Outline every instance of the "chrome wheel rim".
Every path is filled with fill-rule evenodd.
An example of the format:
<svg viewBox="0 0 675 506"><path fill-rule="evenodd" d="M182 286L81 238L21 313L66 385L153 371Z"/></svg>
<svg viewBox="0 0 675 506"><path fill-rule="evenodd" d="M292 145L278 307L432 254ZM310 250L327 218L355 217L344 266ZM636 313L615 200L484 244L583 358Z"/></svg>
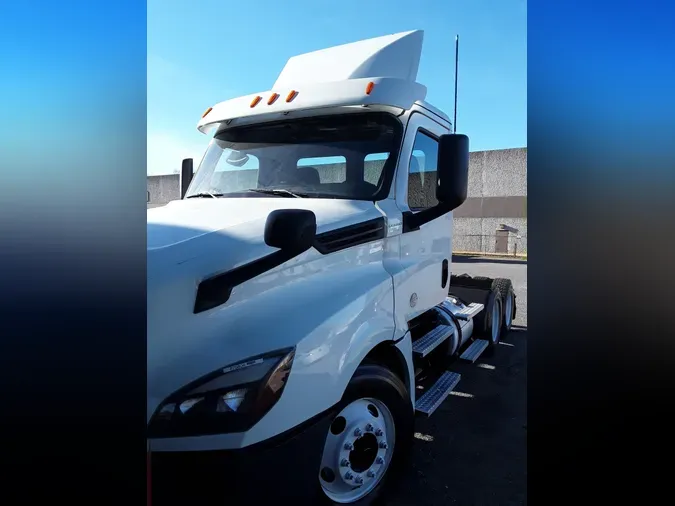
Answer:
<svg viewBox="0 0 675 506"><path fill-rule="evenodd" d="M319 474L319 480L322 488L327 497L336 503L347 504L358 501L374 490L381 481L387 470L393 455L395 440L395 427L393 417L385 404L376 399L364 398L349 403L334 419L326 437Z"/></svg>

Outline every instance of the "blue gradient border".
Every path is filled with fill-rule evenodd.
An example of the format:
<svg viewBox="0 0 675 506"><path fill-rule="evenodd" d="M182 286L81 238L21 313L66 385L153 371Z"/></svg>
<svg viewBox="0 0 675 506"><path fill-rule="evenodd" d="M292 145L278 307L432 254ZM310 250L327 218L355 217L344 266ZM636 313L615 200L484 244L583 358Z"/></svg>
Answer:
<svg viewBox="0 0 675 506"><path fill-rule="evenodd" d="M669 321L675 274L672 264L675 241L675 165L672 146L675 139L675 52L674 35L675 5L665 2L529 1L528 24L528 177L529 328L528 360L529 494L534 504L561 503L631 501L642 504L656 503L672 479L651 455L666 447L662 435L670 433L671 407L675 384L669 363L675 356L675 334Z"/></svg>
<svg viewBox="0 0 675 506"><path fill-rule="evenodd" d="M141 503L145 496L146 254L146 3L126 0L104 2L63 0L58 2L24 0L3 3L0 9L0 178L0 313L2 317L0 344L1 407L5 485L4 502L35 503L39 501L96 504L104 500L120 504Z"/></svg>
<svg viewBox="0 0 675 506"><path fill-rule="evenodd" d="M2 320L0 375L2 388L3 482L16 484L30 476L38 481L3 489L3 502L15 494L26 504L40 500L97 503L103 498L122 504L144 500L145 315L146 7L144 2L43 1L21 0L0 7L0 178L0 313ZM529 2L528 84L529 160L529 358L530 491L536 504L565 499L607 502L617 497L640 504L653 504L670 482L669 466L652 465L671 435L673 332L670 322L672 290L675 285L673 222L674 57L673 31L674 7L667 2L543 2Z"/></svg>

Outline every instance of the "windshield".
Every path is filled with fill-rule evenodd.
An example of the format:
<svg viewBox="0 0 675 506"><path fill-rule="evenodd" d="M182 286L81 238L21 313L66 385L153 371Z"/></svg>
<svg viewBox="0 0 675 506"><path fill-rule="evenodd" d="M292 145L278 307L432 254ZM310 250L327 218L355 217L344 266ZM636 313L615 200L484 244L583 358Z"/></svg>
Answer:
<svg viewBox="0 0 675 506"><path fill-rule="evenodd" d="M185 197L293 197L330 198L377 201L387 197L393 176L401 135L401 125L397 119L387 114L367 113L328 116L295 120L228 129L215 135L208 148Z"/></svg>

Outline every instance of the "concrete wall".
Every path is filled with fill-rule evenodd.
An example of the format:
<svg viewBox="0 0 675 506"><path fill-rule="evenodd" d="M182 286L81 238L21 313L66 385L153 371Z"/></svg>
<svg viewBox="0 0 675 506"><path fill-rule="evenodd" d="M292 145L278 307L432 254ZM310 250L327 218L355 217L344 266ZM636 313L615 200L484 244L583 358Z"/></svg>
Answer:
<svg viewBox="0 0 675 506"><path fill-rule="evenodd" d="M495 253L496 231L501 224L517 229L517 233L508 233L508 252L527 253L527 148L486 151L471 153L470 162L468 196L464 204L454 211L454 228L455 234L453 247L454 251L477 251Z"/></svg>
<svg viewBox="0 0 675 506"><path fill-rule="evenodd" d="M161 206L173 200L176 200L180 198L180 178L178 174L170 174L172 175L148 176L147 181L147 190L149 194L148 203L148 208Z"/></svg>
<svg viewBox="0 0 675 506"><path fill-rule="evenodd" d="M454 212L454 239L453 250L458 251L468 251L495 252L497 240L497 229L501 224L519 231L507 233L507 249L509 253L527 253L527 148L510 149L474 152L470 156L469 184L467 201ZM149 208L163 205L172 200L179 199L179 175L167 175L165 176L148 176ZM337 166L326 166L319 171L323 182L340 181L344 170ZM374 183L381 169L380 162L373 162L366 172L372 171Z"/></svg>

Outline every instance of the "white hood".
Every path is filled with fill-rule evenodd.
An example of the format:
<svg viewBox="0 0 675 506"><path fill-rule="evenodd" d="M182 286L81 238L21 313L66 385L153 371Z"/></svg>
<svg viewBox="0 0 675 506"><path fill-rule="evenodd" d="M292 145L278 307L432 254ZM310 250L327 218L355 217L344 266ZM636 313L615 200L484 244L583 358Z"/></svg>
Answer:
<svg viewBox="0 0 675 506"><path fill-rule="evenodd" d="M270 212L277 209L300 209L311 210L315 213L317 221L317 233L360 222L372 216L374 205L370 202L333 199L274 198L216 198L190 199L172 202L165 206L148 210L147 223L148 276L153 277L158 269L169 267L209 253L215 249L221 256L224 250L229 258L221 257L222 270L227 270L275 251L266 245L263 239L265 222Z"/></svg>
<svg viewBox="0 0 675 506"><path fill-rule="evenodd" d="M299 208L313 211L317 219L317 233L365 221L381 215L373 203L332 199L261 198L214 199L205 198L172 202L166 206L148 210L147 228L148 316L147 359L148 393L148 418L163 399L177 389L207 373L229 364L270 350L294 345L308 330L301 327L306 323L289 320L284 323L294 325L295 332L269 333L269 320L250 318L272 303L277 310L284 305L270 289L271 285L281 287L287 276L269 282L256 278L238 287L228 302L211 312L193 314L197 286L204 279L214 274L227 271L276 251L264 243L264 226L270 211L282 208ZM304 257L321 257L318 252L311 250Z"/></svg>

